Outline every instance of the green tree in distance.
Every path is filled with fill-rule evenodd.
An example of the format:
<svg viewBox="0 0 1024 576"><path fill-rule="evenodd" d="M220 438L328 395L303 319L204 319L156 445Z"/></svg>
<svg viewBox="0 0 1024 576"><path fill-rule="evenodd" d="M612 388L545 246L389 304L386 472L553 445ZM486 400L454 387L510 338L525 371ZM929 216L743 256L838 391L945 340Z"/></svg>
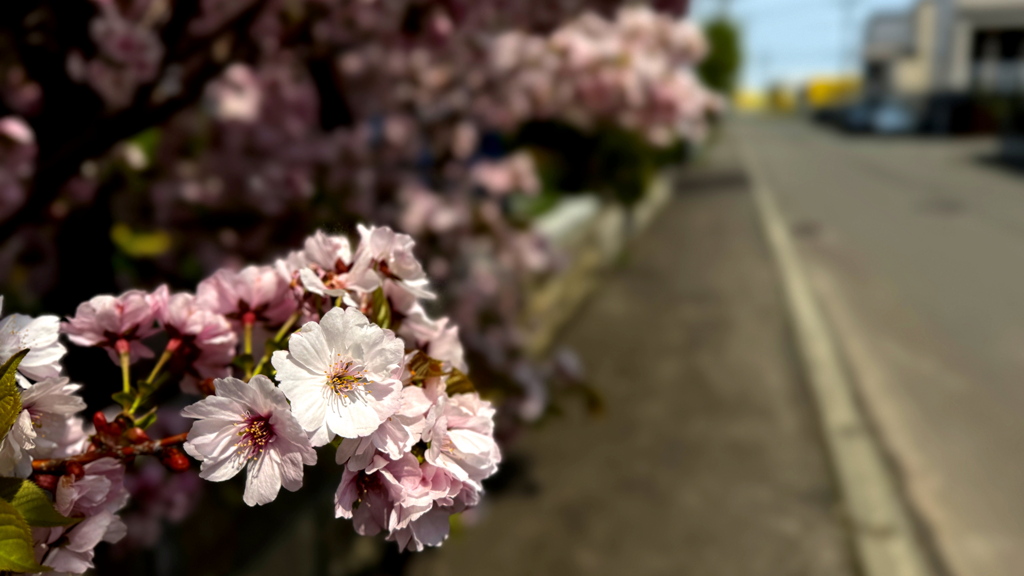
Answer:
<svg viewBox="0 0 1024 576"><path fill-rule="evenodd" d="M712 88L727 96L733 94L742 60L742 49L740 41L740 32L738 26L724 14L716 17L705 25L705 32L709 45L709 54L699 67L699 75L705 83Z"/></svg>

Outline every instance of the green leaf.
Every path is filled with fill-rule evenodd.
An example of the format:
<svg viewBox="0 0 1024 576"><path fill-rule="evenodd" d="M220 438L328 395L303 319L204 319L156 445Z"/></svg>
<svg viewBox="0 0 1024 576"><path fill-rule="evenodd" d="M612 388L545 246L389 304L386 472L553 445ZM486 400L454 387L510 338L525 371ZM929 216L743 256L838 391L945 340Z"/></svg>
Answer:
<svg viewBox="0 0 1024 576"><path fill-rule="evenodd" d="M387 329L391 327L392 318L390 305L382 288L377 288L372 295L372 320L382 328Z"/></svg>
<svg viewBox="0 0 1024 576"><path fill-rule="evenodd" d="M50 571L49 567L41 566L35 562L35 557L31 529L25 520L14 506L5 500L0 500L0 571L5 571L29 573Z"/></svg>
<svg viewBox="0 0 1024 576"><path fill-rule="evenodd" d="M30 480L11 478L0 478L0 499L10 503L30 526L37 527L44 527L67 526L77 523L80 519L67 518L56 511L46 492Z"/></svg>
<svg viewBox="0 0 1024 576"><path fill-rule="evenodd" d="M16 373L18 366L24 357L28 354L30 350L22 350L11 357L0 369L0 441L4 438L12 427L22 409L20 390L16 382Z"/></svg>

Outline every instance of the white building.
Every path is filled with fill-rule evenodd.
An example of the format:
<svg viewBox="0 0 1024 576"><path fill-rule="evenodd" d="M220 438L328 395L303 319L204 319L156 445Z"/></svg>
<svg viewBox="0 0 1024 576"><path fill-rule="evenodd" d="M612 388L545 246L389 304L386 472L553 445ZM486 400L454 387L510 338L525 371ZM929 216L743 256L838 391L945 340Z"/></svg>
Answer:
<svg viewBox="0 0 1024 576"><path fill-rule="evenodd" d="M937 122L939 126L957 114L974 114L965 110L978 102L979 98L1024 98L1024 0L920 0L909 12L879 14L870 20L866 31L864 58L868 98L898 98L916 108L930 121Z"/></svg>

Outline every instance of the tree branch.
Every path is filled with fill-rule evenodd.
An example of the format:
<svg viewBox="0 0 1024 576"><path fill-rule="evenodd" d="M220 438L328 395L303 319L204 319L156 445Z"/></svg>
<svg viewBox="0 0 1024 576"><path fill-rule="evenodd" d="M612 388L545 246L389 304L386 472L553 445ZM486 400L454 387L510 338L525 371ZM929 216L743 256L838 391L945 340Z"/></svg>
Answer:
<svg viewBox="0 0 1024 576"><path fill-rule="evenodd" d="M68 464L75 463L82 465L107 457L121 459L130 458L141 455L158 455L166 448L184 443L187 437L187 432L160 439L127 446L102 448L73 457L62 459L49 459L33 460L32 467L34 472L51 473L62 472Z"/></svg>

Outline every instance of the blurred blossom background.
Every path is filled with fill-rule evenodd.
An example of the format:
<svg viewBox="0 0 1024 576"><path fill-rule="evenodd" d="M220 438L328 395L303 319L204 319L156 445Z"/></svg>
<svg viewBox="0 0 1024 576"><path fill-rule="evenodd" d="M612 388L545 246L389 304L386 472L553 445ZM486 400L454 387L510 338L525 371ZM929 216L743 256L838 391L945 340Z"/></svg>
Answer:
<svg viewBox="0 0 1024 576"><path fill-rule="evenodd" d="M69 315L89 297L135 289L189 290L216 271L281 259L318 230L352 236L360 222L409 234L437 299L425 304L432 317L447 317L465 351L465 369L483 398L493 402L502 462L480 506L452 516L445 546L412 555L330 516L337 475L322 465L306 473L306 489L265 508L245 507L238 482L212 484L141 458L127 470L126 538L96 549L96 574L588 574L1012 576L1024 565L1024 419L1024 308L1019 304L1024 288L1024 0L245 0L34 0L0 5L0 286L4 313ZM63 366L73 381L117 381L120 373L101 350L71 348ZM816 345L828 346L851 419L838 429L815 363ZM188 431L177 390L166 398L150 437ZM90 384L81 391L91 412L108 408L110 390ZM870 458L853 457L844 437L862 440ZM804 333L806 300L822 333ZM794 297L794 273L811 289Z"/></svg>

